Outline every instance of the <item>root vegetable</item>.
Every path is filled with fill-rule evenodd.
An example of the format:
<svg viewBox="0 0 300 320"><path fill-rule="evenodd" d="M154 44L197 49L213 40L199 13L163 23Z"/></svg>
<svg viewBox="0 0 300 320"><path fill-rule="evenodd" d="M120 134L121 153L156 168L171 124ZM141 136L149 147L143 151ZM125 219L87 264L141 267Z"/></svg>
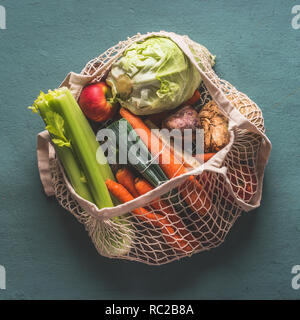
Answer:
<svg viewBox="0 0 300 320"><path fill-rule="evenodd" d="M229 143L230 136L228 130L228 120L225 116L219 109L214 101L211 101L205 105L199 113L199 118L202 126L204 130L204 153L214 153L219 151Z"/></svg>
<svg viewBox="0 0 300 320"><path fill-rule="evenodd" d="M139 196L139 195L136 189L135 188L134 181L134 177L131 171L128 169L124 167L117 171L116 176L117 181L127 189L135 198Z"/></svg>
<svg viewBox="0 0 300 320"><path fill-rule="evenodd" d="M189 139L189 138L194 140L195 136L195 130L201 128L201 122L198 116L197 112L192 106L188 105L179 109L178 111L171 115L163 121L162 126L162 127L170 130L177 129L178 129L183 133L185 129L191 129L192 131L192 135L193 136L189 137L184 136L185 139Z"/></svg>

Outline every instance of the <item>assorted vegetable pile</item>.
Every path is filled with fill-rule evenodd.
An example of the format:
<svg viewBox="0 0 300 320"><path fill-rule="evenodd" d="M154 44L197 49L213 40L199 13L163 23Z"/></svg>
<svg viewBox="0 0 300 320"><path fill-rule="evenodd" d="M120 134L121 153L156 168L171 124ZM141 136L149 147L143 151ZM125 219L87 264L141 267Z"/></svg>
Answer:
<svg viewBox="0 0 300 320"><path fill-rule="evenodd" d="M73 188L79 196L93 203L100 209L128 202L153 190L168 180L186 173L200 165L202 161L208 161L219 151L229 143L228 120L220 111L213 100L200 109L195 107L201 96L198 88L202 80L198 71L177 45L171 40L161 37L153 37L131 45L117 62L113 64L107 78L98 83L90 84L83 88L78 103L66 87L40 94L31 108L33 112L39 113L43 120L49 133L57 155ZM135 217L160 230L166 243L179 252L190 253L201 246L191 231L186 225L178 212L194 213L202 216L210 210L212 203L208 191L191 175L182 186L172 191L168 196L157 199L145 208L141 207L131 211ZM184 154L182 149L159 132L153 134L152 129L164 129L181 131L188 130L191 134L185 137L185 142L195 143L195 136L197 129L204 129L204 153L197 154L191 150L190 154ZM127 154L127 165L118 164L110 166L92 128L96 128L98 124L112 130L115 134L117 140L107 139L117 159L120 154ZM246 186L240 186L237 180L234 191L244 200L250 201L249 192L254 190L252 186L256 183L255 176L250 175ZM111 250L117 254L123 254L127 252L124 248L130 243L129 236L123 242L124 247L113 243ZM114 222L129 230L128 224L121 218L113 218ZM134 152L135 148L139 148L139 153ZM125 129L126 136L121 136Z"/></svg>

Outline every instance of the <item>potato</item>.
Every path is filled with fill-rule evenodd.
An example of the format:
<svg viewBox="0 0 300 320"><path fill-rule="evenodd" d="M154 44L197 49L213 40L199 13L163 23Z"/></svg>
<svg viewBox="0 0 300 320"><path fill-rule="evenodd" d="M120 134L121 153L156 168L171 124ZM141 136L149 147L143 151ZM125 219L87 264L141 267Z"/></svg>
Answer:
<svg viewBox="0 0 300 320"><path fill-rule="evenodd" d="M178 129L183 133L185 128L186 129L193 129L192 136L189 138L194 139L195 137L195 131L196 129L200 129L202 128L200 119L199 119L197 111L191 106L189 105L181 108L173 114L166 118L162 123L162 128L166 128L170 130L174 129ZM185 139L190 137L185 137Z"/></svg>

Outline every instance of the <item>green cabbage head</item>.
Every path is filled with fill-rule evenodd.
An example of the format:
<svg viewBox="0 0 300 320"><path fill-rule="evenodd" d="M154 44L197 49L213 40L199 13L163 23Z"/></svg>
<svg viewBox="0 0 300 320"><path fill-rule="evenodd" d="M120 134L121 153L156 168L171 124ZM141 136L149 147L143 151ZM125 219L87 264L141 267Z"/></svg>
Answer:
<svg viewBox="0 0 300 320"><path fill-rule="evenodd" d="M144 115L156 113L176 108L191 97L202 81L200 74L195 67L176 44L170 39L163 37L152 37L143 41L134 43L124 53L120 60L114 63L108 76L106 82L112 89L113 98L120 102L123 107L128 109L136 115Z"/></svg>

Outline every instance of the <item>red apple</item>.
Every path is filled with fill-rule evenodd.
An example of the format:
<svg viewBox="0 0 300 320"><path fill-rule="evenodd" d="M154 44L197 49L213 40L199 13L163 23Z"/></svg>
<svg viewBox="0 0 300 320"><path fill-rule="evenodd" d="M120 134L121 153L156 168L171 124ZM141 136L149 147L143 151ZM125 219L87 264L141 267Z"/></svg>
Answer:
<svg viewBox="0 0 300 320"><path fill-rule="evenodd" d="M79 104L83 112L87 118L96 122L102 122L112 118L115 113L117 108L117 104L112 104L107 101L107 98L111 97L111 93L110 89L105 82L98 82L100 83L91 84L85 87L82 91L79 100Z"/></svg>

